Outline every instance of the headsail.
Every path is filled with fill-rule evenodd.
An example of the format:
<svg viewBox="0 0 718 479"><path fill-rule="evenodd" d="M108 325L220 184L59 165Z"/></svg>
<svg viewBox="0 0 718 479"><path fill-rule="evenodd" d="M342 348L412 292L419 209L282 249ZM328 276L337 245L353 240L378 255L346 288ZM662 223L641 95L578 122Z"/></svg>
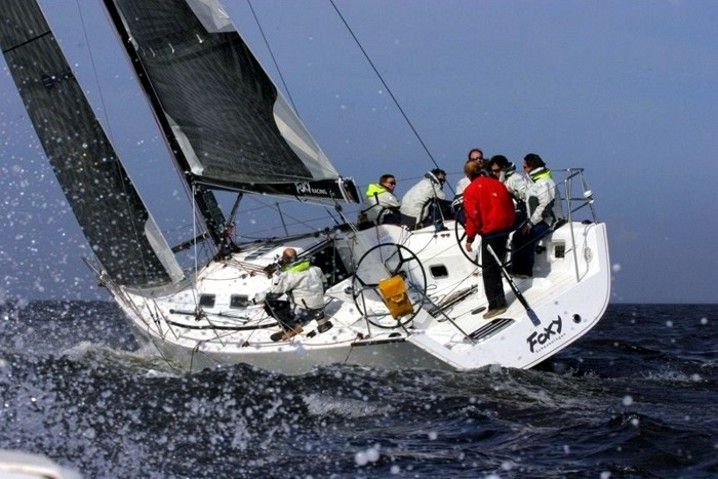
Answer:
<svg viewBox="0 0 718 479"><path fill-rule="evenodd" d="M35 0L1 0L0 5L0 46L34 127L67 199L93 251L111 278L120 284L139 288L166 284L182 279L183 273L165 240L131 182L75 78Z"/></svg>
<svg viewBox="0 0 718 479"><path fill-rule="evenodd" d="M190 183L225 189L322 198L359 202L360 196L353 182L340 176L284 99L241 38L217 0L104 0L119 31L124 34L129 53L140 65L135 65L143 79L145 89L152 98L166 134L179 152L175 152L180 166L187 171Z"/></svg>

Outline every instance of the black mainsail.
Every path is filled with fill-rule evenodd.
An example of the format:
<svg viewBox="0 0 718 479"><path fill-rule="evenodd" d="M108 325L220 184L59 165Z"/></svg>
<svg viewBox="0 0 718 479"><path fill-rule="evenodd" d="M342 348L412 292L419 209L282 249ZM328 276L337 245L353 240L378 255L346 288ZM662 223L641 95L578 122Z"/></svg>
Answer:
<svg viewBox="0 0 718 479"><path fill-rule="evenodd" d="M130 56L173 150L178 164L184 171L191 186L202 185L212 188L354 202L361 200L354 182L340 176L300 121L237 32L218 0L103 0Z"/></svg>
<svg viewBox="0 0 718 479"><path fill-rule="evenodd" d="M0 46L34 127L65 195L95 255L111 278L119 284L139 288L159 286L179 281L184 275L159 229L140 198L84 95L35 0L1 0L0 5Z"/></svg>

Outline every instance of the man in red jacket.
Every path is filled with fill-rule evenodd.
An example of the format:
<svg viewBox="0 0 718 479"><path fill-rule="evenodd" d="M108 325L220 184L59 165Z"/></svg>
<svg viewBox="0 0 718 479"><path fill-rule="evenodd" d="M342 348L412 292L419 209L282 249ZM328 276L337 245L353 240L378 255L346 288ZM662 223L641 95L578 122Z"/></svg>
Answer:
<svg viewBox="0 0 718 479"><path fill-rule="evenodd" d="M481 261L483 269L483 282L489 310L483 315L484 319L489 319L504 313L507 308L502 282L500 266L488 250L488 245L492 248L498 258L503 262L506 256L508 236L514 223L515 217L514 205L510 194L504 185L498 179L488 176L480 176L480 166L476 164L467 164L466 171L468 177L472 180L469 186L464 190L463 203L465 214L466 247L467 251L472 252L472 244L477 234L481 236Z"/></svg>

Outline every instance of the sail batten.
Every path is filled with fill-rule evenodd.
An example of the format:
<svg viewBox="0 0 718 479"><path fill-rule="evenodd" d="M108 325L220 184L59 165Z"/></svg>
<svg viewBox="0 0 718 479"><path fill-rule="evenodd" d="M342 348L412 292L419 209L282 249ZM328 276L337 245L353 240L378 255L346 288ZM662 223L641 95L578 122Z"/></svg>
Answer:
<svg viewBox="0 0 718 479"><path fill-rule="evenodd" d="M55 39L35 0L3 0L0 4L0 43L10 71L31 120L65 196L94 253L111 279L120 284L140 288L157 286L179 281L184 275L160 231L134 187L103 130Z"/></svg>

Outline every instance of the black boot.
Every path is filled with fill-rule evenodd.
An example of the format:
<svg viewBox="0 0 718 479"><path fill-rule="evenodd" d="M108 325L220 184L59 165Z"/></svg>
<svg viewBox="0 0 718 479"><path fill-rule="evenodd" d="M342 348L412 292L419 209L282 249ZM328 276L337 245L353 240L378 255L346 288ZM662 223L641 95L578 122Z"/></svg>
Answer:
<svg viewBox="0 0 718 479"><path fill-rule="evenodd" d="M275 342L282 341L287 341L293 337L304 331L301 325L297 324L289 329L286 329L282 331L275 333L270 336L270 339Z"/></svg>

